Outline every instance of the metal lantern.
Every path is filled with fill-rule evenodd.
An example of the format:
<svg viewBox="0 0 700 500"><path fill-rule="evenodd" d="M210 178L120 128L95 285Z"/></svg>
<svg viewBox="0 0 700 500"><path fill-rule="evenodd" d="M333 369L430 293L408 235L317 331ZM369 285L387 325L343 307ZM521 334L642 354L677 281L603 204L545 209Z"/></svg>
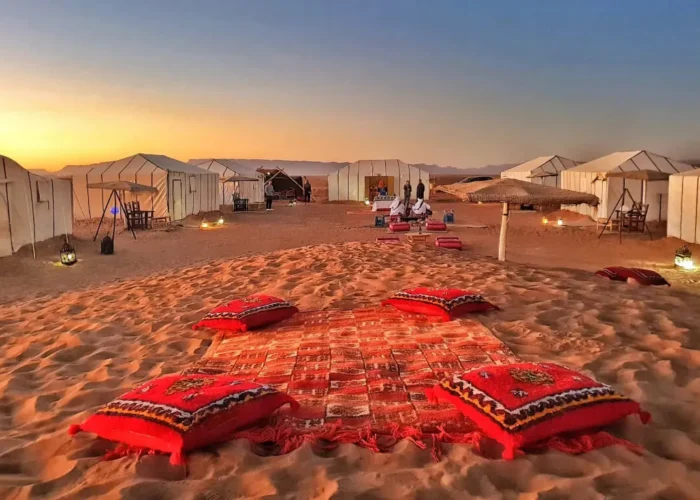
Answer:
<svg viewBox="0 0 700 500"><path fill-rule="evenodd" d="M675 265L678 267L689 270L694 268L694 264L692 258L692 253L688 246L684 244L684 246L676 250L675 255Z"/></svg>
<svg viewBox="0 0 700 500"><path fill-rule="evenodd" d="M77 262L77 258L75 248L66 241L60 248L60 260L63 265L70 266Z"/></svg>

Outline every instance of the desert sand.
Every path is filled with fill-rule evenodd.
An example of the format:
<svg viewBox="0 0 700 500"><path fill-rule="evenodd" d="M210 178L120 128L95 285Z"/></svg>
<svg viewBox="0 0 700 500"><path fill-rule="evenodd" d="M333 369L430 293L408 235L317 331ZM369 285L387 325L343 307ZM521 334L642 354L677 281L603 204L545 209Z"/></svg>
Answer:
<svg viewBox="0 0 700 500"><path fill-rule="evenodd" d="M53 266L56 250L49 245L40 248L37 262L24 255L0 260L0 437L0 498L9 498L441 498L700 498L700 303L696 275L669 269L678 241L632 236L620 245L614 235L598 241L589 229L542 227L540 213L515 213L509 235L509 263L497 263L498 207L446 204L433 207L457 209L457 226L451 229L467 244L464 252L429 250L420 253L372 243L384 231L372 228L374 217L345 214L360 207L334 204L289 208L280 206L272 213L231 214L225 227L211 231L183 228L173 232L138 233L136 242L126 233L118 235L115 256L100 256L85 228L78 232L79 264L70 269ZM218 303L259 291L290 299L302 310L370 306L407 285L461 286L477 290L502 309L479 318L523 360L559 362L583 370L640 402L654 418L646 427L631 417L611 432L647 448L642 457L617 446L574 457L555 452L526 456L509 462L483 458L464 445L448 445L440 462L408 442L399 442L390 453L379 454L348 444L320 456L308 444L285 456L259 457L245 441L235 441L190 454L188 475L168 465L167 457L123 458L105 463L101 458L112 445L89 434L68 437L67 426L84 420L93 410L148 378L178 372L203 355L213 338L209 330L192 331L190 325ZM637 265L658 268L674 285L670 288L648 288L606 281L590 272L605 265ZM484 229L461 227L484 224Z"/></svg>

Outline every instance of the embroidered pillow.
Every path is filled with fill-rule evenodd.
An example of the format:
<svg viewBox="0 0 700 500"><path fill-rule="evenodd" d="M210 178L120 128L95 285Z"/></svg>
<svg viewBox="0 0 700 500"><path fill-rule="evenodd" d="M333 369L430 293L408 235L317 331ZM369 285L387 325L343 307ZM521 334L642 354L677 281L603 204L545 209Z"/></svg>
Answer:
<svg viewBox="0 0 700 500"><path fill-rule="evenodd" d="M428 390L428 397L433 400L450 402L478 426L485 435L504 445L503 458L512 459L517 450L563 433L580 431L607 426L629 415L637 414L644 423L649 421L650 415L642 411L639 404L617 393L610 387L570 369L551 363L520 363L508 365L488 366L471 370L462 375L444 379L434 387Z"/></svg>
<svg viewBox="0 0 700 500"><path fill-rule="evenodd" d="M595 274L616 281L627 281L632 280L644 286L670 286L670 283L658 273L650 270L634 268L616 267L609 267L597 272Z"/></svg>
<svg viewBox="0 0 700 500"><path fill-rule="evenodd" d="M264 295L254 295L249 297L233 301L214 309L201 320L193 326L193 329L208 328L236 331L246 331L252 328L260 327L287 319L297 313L298 309L288 302L278 298Z"/></svg>
<svg viewBox="0 0 700 500"><path fill-rule="evenodd" d="M295 412L299 406L293 398L268 386L243 381L231 376L199 375L169 375L148 382L102 407L82 424L70 426L69 433L73 435L81 431L93 433L105 439L122 443L133 447L151 449L171 454L170 462L174 465L184 464L184 452L228 440L233 432L267 417L283 405L290 404Z"/></svg>
<svg viewBox="0 0 700 500"><path fill-rule="evenodd" d="M494 305L485 300L482 296L467 290L453 289L440 289L421 287L398 292L392 297L382 302L383 305L390 305L399 310L433 316L438 316L447 321L468 313L474 313L497 309Z"/></svg>

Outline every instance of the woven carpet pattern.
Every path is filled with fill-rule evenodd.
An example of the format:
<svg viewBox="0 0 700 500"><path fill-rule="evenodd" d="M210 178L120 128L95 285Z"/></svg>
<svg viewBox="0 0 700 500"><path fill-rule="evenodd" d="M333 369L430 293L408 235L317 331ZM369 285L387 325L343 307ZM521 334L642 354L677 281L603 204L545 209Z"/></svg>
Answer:
<svg viewBox="0 0 700 500"><path fill-rule="evenodd" d="M275 425L290 425L300 431L313 431L329 424L342 424L343 428L370 428L378 434L394 425L408 426L426 433L438 432L438 427L449 432L466 433L474 429L451 405L428 403L424 389L434 385L440 376L461 372L478 366L517 362L516 356L484 326L475 319L464 319L443 323L439 319L406 313L388 307L348 310L330 310L299 313L289 320L267 328L245 333L218 332L206 355L183 373L228 374L270 385L293 396L300 402L302 410L293 417L283 411Z"/></svg>

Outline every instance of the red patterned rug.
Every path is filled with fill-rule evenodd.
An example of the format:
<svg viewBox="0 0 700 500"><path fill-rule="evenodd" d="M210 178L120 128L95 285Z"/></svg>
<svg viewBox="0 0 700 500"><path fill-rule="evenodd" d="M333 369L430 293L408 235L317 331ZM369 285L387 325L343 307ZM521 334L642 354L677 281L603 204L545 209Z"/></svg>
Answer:
<svg viewBox="0 0 700 500"><path fill-rule="evenodd" d="M432 437L434 441L466 442L474 427L452 406L428 402L423 390L434 385L442 375L462 372L479 365L514 363L517 357L484 326L472 318L443 323L438 319L404 313L392 308L369 308L346 311L331 310L299 313L291 319L268 328L240 334L218 333L205 356L184 373L229 374L270 385L295 397L301 403L302 411L294 416L283 412L266 427L251 431L243 436L257 442L276 441L286 453L304 441L322 438L327 442L352 442L380 451L382 441L378 436L391 436L390 442L406 437L420 445L423 438Z"/></svg>

